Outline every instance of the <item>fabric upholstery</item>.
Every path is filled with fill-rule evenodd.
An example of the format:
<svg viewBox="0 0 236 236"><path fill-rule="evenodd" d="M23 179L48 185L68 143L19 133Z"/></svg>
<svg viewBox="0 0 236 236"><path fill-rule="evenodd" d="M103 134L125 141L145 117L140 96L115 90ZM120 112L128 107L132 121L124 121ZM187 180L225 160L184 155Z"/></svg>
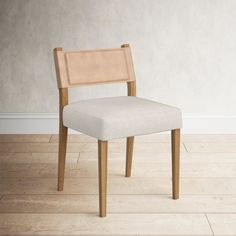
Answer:
<svg viewBox="0 0 236 236"><path fill-rule="evenodd" d="M102 98L86 100L75 102L65 106L63 112L63 122L65 126L101 140L108 140L118 138L141 135L164 131L181 128L182 124L181 112L178 108L153 101L141 98L129 96L121 96L123 97Z"/></svg>

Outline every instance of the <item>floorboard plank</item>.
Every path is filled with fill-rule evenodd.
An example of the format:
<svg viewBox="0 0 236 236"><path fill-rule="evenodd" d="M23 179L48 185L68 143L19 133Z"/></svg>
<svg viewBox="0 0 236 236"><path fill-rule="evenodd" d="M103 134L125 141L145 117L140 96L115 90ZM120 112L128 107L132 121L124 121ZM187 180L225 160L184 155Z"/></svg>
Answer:
<svg viewBox="0 0 236 236"><path fill-rule="evenodd" d="M57 169L58 135L0 135L0 235L114 235L170 235L214 235L232 235L236 235L236 135L181 135L181 161L180 198L177 202L171 198L171 157L170 134L156 134L136 137L135 140L132 174L131 178L124 178L125 164L125 139L112 140L109 144L108 193L108 213L107 218L102 219L98 217L98 189L97 166L97 140L82 134L69 135L68 142L65 185L62 192L57 192Z"/></svg>
<svg viewBox="0 0 236 236"><path fill-rule="evenodd" d="M226 143L215 142L217 143L184 143L185 146L188 152L206 153L236 153L236 142L232 143L228 142L230 143L224 142Z"/></svg>
<svg viewBox="0 0 236 236"><path fill-rule="evenodd" d="M193 163L191 164L200 163L236 163L236 153L181 153L181 163ZM136 152L133 157L134 162L137 161L145 161L147 162L152 161L161 162L165 162L169 163L171 160L171 154L169 153L157 153L153 152L147 153L140 153ZM88 160L93 159L97 160L97 153L93 152L83 152L85 153L80 153L80 160ZM109 156L109 160L112 159L118 159L125 160L125 154L123 153L110 153Z"/></svg>
<svg viewBox="0 0 236 236"><path fill-rule="evenodd" d="M0 163L5 164L12 164L10 165L19 164L33 164L42 163L40 164L47 163L57 163L58 161L58 154L56 153L0 153ZM66 156L66 162L69 163L78 163L79 153L67 153Z"/></svg>
<svg viewBox="0 0 236 236"><path fill-rule="evenodd" d="M181 164L181 177L199 177L232 178L236 178L236 163L209 163L201 162L191 163L187 162ZM32 164L26 163L2 163L0 170L0 177L41 177L45 178L49 177L57 177L57 163L36 163ZM133 161L132 170L132 177L171 177L171 161L167 162L147 161L140 161L136 160L138 161ZM94 159L89 161L87 160L79 160L78 165L76 161L68 161L66 165L66 171L65 176L70 178L87 177L97 177L98 173L97 160ZM124 175L125 165L125 160L117 159L111 159L108 163L109 178L114 177L120 176Z"/></svg>
<svg viewBox="0 0 236 236"><path fill-rule="evenodd" d="M0 153L0 163L25 163L29 164L42 163L58 163L58 153ZM181 163L192 163L193 165L196 163L236 163L236 153L181 153ZM170 163L171 159L171 153L157 153L153 152L147 153L138 153L136 152L133 158L134 162L139 161L153 162L154 161L158 163ZM71 153L67 152L66 159L67 163L71 162L76 163L79 156L79 160L83 160L92 161L90 160L97 161L98 156L96 152ZM119 153L109 152L109 161L112 159L119 159L124 162L125 158L125 153Z"/></svg>
<svg viewBox="0 0 236 236"><path fill-rule="evenodd" d="M236 235L236 214L207 214L209 221L214 232L214 235Z"/></svg>
<svg viewBox="0 0 236 236"><path fill-rule="evenodd" d="M23 143L31 142L40 143L45 143L49 142L51 138L51 134L13 134L15 135L9 134L0 134L0 142L3 143L9 142L16 143L14 142Z"/></svg>
<svg viewBox="0 0 236 236"><path fill-rule="evenodd" d="M150 142L158 142L156 143L162 142L167 143L171 141L170 134L158 134L159 133L155 134L145 135L135 137L135 142L145 142L143 143ZM87 142L97 142L97 139L94 138L86 135L84 134L69 134L68 137L68 142L72 143ZM59 142L58 141L58 135L52 135L50 142L55 143ZM126 142L126 139L124 138L120 139L115 139L109 141L111 142Z"/></svg>
<svg viewBox="0 0 236 236"><path fill-rule="evenodd" d="M198 142L211 143L220 142L218 143L227 142L231 142L235 143L236 138L236 134L218 134L220 135L214 134L204 134L206 135L198 134L182 134L181 137L181 141L184 142ZM170 142L170 134L155 133L157 134L144 135L135 137L135 142L162 142L166 143ZM72 134L68 135L68 142L74 143L85 142L94 142L98 141L95 138L88 136L84 134ZM50 142L55 143L59 142L58 141L58 135L52 135ZM125 142L125 141L124 137L123 139L116 139L110 141L112 142Z"/></svg>
<svg viewBox="0 0 236 236"><path fill-rule="evenodd" d="M0 184L1 194L98 194L98 178L66 178L65 181L64 191L59 193L56 190L56 178L0 178ZM133 178L117 177L117 178L108 178L108 194L171 194L171 178ZM236 195L236 178L182 178L181 181L180 195L188 194L193 195L193 194L200 195Z"/></svg>
<svg viewBox="0 0 236 236"><path fill-rule="evenodd" d="M176 201L172 199L170 195L121 195L108 195L108 211L111 213L162 213L236 213L236 195L232 196L203 196L185 195ZM4 195L0 202L0 213L96 213L98 205L98 195L64 195L57 194L53 195Z"/></svg>
<svg viewBox="0 0 236 236"><path fill-rule="evenodd" d="M97 139L86 135L84 134L69 134L68 137L67 142L72 143L77 143L84 142L86 143L95 142L96 144L97 140ZM59 137L57 134L53 134L50 140L50 143L58 143Z"/></svg>
<svg viewBox="0 0 236 236"><path fill-rule="evenodd" d="M57 153L58 151L58 144L56 143L0 143L0 153L29 153L27 152L34 153ZM134 153L138 153L143 152L148 153L152 152L161 153L169 152L171 151L171 147L170 143L137 143L134 147ZM97 143L68 143L67 148L67 152L72 152L70 153L79 152L93 152L97 153ZM125 143L109 143L109 144L108 148L110 152L125 152ZM186 152L186 151L183 145L181 145L181 152Z"/></svg>
<svg viewBox="0 0 236 236"><path fill-rule="evenodd" d="M185 143L189 143L187 142L194 143L235 143L236 141L236 134L200 134L182 134L181 137L181 141Z"/></svg>
<svg viewBox="0 0 236 236"><path fill-rule="evenodd" d="M126 214L110 214L105 218L99 218L97 214L20 214L0 214L0 221L3 222L0 226L0 235L8 235L27 234L40 235L44 234L63 235L138 235L144 234L159 235L191 235L194 231L194 235L212 235L211 231L206 218L204 214Z"/></svg>

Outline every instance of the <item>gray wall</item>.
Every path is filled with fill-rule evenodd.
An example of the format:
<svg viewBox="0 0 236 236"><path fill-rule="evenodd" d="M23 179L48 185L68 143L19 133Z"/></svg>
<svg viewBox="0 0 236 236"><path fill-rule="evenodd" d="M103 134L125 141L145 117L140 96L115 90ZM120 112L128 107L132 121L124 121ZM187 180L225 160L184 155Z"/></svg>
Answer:
<svg viewBox="0 0 236 236"><path fill-rule="evenodd" d="M0 0L0 112L57 112L58 100L52 53L52 48L60 46L69 49L88 49L120 46L121 43L127 42L131 43L136 71L138 95L181 107L184 113L228 115L236 114L236 16L236 1L230 0L118 0L29 0ZM125 94L125 85L108 85L106 86L96 86L79 88L71 90L71 100L97 96L113 96Z"/></svg>

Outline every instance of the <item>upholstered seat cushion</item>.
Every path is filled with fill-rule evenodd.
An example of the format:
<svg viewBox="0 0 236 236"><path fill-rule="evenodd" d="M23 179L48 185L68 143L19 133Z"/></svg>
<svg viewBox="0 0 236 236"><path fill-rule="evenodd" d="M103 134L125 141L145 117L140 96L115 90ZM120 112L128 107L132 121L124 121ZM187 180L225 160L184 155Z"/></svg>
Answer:
<svg viewBox="0 0 236 236"><path fill-rule="evenodd" d="M101 140L106 140L124 137L134 136L158 132L181 128L182 124L181 111L175 107L166 105L149 100L141 98L129 96L121 96L123 97L102 98L86 100L75 102L65 106L63 112L63 120L64 126L68 127Z"/></svg>

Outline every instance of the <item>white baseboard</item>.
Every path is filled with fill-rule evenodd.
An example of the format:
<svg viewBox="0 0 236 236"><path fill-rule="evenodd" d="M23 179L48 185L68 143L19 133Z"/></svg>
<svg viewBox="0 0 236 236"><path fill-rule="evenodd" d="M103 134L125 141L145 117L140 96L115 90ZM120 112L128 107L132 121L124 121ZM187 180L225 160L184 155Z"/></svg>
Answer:
<svg viewBox="0 0 236 236"><path fill-rule="evenodd" d="M0 134L31 134L54 133L58 133L58 113L0 113ZM182 133L197 134L236 134L236 116L218 116L214 115L210 116L194 114L183 114L183 126ZM70 130L71 133L74 133L75 131Z"/></svg>

